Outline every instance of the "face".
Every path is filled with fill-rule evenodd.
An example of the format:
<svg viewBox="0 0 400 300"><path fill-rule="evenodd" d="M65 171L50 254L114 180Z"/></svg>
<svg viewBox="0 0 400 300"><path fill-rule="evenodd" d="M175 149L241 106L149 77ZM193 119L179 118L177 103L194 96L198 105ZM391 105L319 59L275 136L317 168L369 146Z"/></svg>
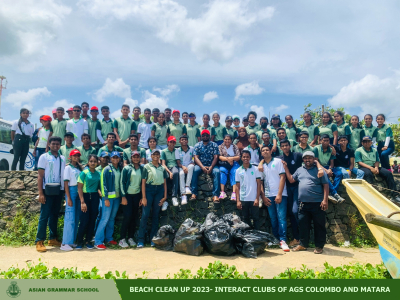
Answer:
<svg viewBox="0 0 400 300"><path fill-rule="evenodd" d="M253 124L254 123L256 119L254 115L250 114L248 117L248 119L249 123Z"/></svg>
<svg viewBox="0 0 400 300"><path fill-rule="evenodd" d="M135 155L131 157L132 162L135 164L139 164L140 162L140 155Z"/></svg>
<svg viewBox="0 0 400 300"><path fill-rule="evenodd" d="M114 144L114 143L116 139L117 138L113 135L109 134L107 137L107 142L110 144Z"/></svg>
<svg viewBox="0 0 400 300"><path fill-rule="evenodd" d="M372 141L367 140L363 140L362 143L362 145L365 147L363 148L369 149L372 145Z"/></svg>
<svg viewBox="0 0 400 300"><path fill-rule="evenodd" d="M243 127L247 127L249 123L248 121L242 121Z"/></svg>
<svg viewBox="0 0 400 300"><path fill-rule="evenodd" d="M215 114L214 113L213 117L212 117L215 124L218 124L220 119L219 115Z"/></svg>
<svg viewBox="0 0 400 300"><path fill-rule="evenodd" d="M351 120L351 124L354 126L352 127L356 127L359 122L359 119L356 117L352 117Z"/></svg>
<svg viewBox="0 0 400 300"><path fill-rule="evenodd" d="M127 116L129 114L130 110L128 107L123 107L121 110L121 112L123 116Z"/></svg>
<svg viewBox="0 0 400 300"><path fill-rule="evenodd" d="M239 136L243 138L244 137L246 136L246 131L242 130L239 132Z"/></svg>
<svg viewBox="0 0 400 300"><path fill-rule="evenodd" d="M302 144L306 144L308 142L308 138L310 138L306 135L304 134L300 136L299 139L300 143Z"/></svg>
<svg viewBox="0 0 400 300"><path fill-rule="evenodd" d="M100 162L104 165L108 164L110 159L107 155L106 157L100 157Z"/></svg>
<svg viewBox="0 0 400 300"><path fill-rule="evenodd" d="M380 125L384 124L385 120L382 116L378 116L376 119L376 122Z"/></svg>
<svg viewBox="0 0 400 300"><path fill-rule="evenodd" d="M148 144L149 144L149 148L154 149L155 149L157 144L155 140L153 139L151 139Z"/></svg>
<svg viewBox="0 0 400 300"><path fill-rule="evenodd" d="M311 122L311 116L308 114L304 114L303 116L303 120L307 123Z"/></svg>
<svg viewBox="0 0 400 300"><path fill-rule="evenodd" d="M175 113L172 115L174 120L177 121L179 121L180 117L180 114L176 112L177 113Z"/></svg>
<svg viewBox="0 0 400 300"><path fill-rule="evenodd" d="M250 159L251 159L249 154L248 153L244 153L242 156L242 158L241 158L244 164L248 164L250 163Z"/></svg>
<svg viewBox="0 0 400 300"><path fill-rule="evenodd" d="M151 116L151 112L150 111L146 111L145 113L144 111L144 116L146 120L149 120Z"/></svg>
<svg viewBox="0 0 400 300"><path fill-rule="evenodd" d="M233 122L232 120L229 120L224 123L226 123L226 127L230 128L232 126Z"/></svg>
<svg viewBox="0 0 400 300"><path fill-rule="evenodd" d="M90 139L88 136L83 136L82 139L81 138L83 144L86 145L90 145L91 144L91 140Z"/></svg>
<svg viewBox="0 0 400 300"><path fill-rule="evenodd" d="M133 114L138 117L140 115L141 111L139 108L135 108L133 111Z"/></svg>
<svg viewBox="0 0 400 300"><path fill-rule="evenodd" d="M40 122L42 123L44 127L48 127L50 125L50 121L44 121Z"/></svg>
<svg viewBox="0 0 400 300"><path fill-rule="evenodd" d="M335 121L337 122L341 122L342 118L338 113L335 113L334 116Z"/></svg>
<svg viewBox="0 0 400 300"><path fill-rule="evenodd" d="M167 144L169 148L174 148L176 144L176 142L174 141L171 141L167 142Z"/></svg>
<svg viewBox="0 0 400 300"><path fill-rule="evenodd" d="M269 148L268 147L264 147L262 150L262 155L264 159L270 159L271 157L271 153Z"/></svg>
<svg viewBox="0 0 400 300"><path fill-rule="evenodd" d="M314 158L311 156L305 156L303 159L303 161L306 167L312 167L312 166L314 163Z"/></svg>
<svg viewBox="0 0 400 300"><path fill-rule="evenodd" d="M323 147L328 147L330 143L330 139L328 138L323 138L321 143Z"/></svg>
<svg viewBox="0 0 400 300"><path fill-rule="evenodd" d="M204 124L208 124L210 120L208 116L204 116L202 119Z"/></svg>
<svg viewBox="0 0 400 300"><path fill-rule="evenodd" d="M289 125L292 125L293 124L293 120L290 116L286 116L285 118L285 122Z"/></svg>
<svg viewBox="0 0 400 300"><path fill-rule="evenodd" d="M256 136L252 135L249 137L249 141L251 145L252 143L252 145L256 143L257 141L257 140Z"/></svg>
<svg viewBox="0 0 400 300"><path fill-rule="evenodd" d="M75 155L71 156L71 161L78 163L80 162L80 155Z"/></svg>
<svg viewBox="0 0 400 300"><path fill-rule="evenodd" d="M330 119L328 114L324 114L323 113L322 120L324 124L328 124L330 120Z"/></svg>
<svg viewBox="0 0 400 300"><path fill-rule="evenodd" d="M263 119L261 120L260 121L260 125L264 124L268 124L268 121L264 119Z"/></svg>
<svg viewBox="0 0 400 300"><path fill-rule="evenodd" d="M264 144L268 144L267 145L270 143L270 135L268 134L263 134L262 137Z"/></svg>
<svg viewBox="0 0 400 300"><path fill-rule="evenodd" d="M171 113L173 113L169 110L166 110L165 113L165 117L166 119L170 119L171 117Z"/></svg>
<svg viewBox="0 0 400 300"><path fill-rule="evenodd" d="M224 140L224 144L229 147L230 146L232 142L231 138L227 137L225 137Z"/></svg>
<svg viewBox="0 0 400 300"><path fill-rule="evenodd" d="M196 118L194 115L193 117L189 117L191 123L195 123Z"/></svg>
<svg viewBox="0 0 400 300"><path fill-rule="evenodd" d="M73 118L73 111L68 111L67 113L69 118L71 118L69 119Z"/></svg>
<svg viewBox="0 0 400 300"><path fill-rule="evenodd" d="M189 115L188 114L184 114L183 113L182 118L185 124L186 123L187 123L189 119Z"/></svg>
<svg viewBox="0 0 400 300"><path fill-rule="evenodd" d="M115 156L111 157L111 162L113 165L117 165L119 163L120 159L118 156Z"/></svg>
<svg viewBox="0 0 400 300"><path fill-rule="evenodd" d="M76 119L80 118L81 113L81 109L77 108L74 108L73 111L73 117Z"/></svg>
<svg viewBox="0 0 400 300"><path fill-rule="evenodd" d="M103 109L102 111L102 115L107 118L109 117L109 113L110 113L108 109Z"/></svg>
<svg viewBox="0 0 400 300"><path fill-rule="evenodd" d="M52 141L49 146L51 151L54 152L58 152L61 146L61 143L57 141Z"/></svg>
<svg viewBox="0 0 400 300"><path fill-rule="evenodd" d="M280 145L281 150L286 153L290 151L290 143L284 143Z"/></svg>
<svg viewBox="0 0 400 300"><path fill-rule="evenodd" d="M154 112L152 113L154 120L158 120L159 112Z"/></svg>
<svg viewBox="0 0 400 300"><path fill-rule="evenodd" d="M277 135L279 139L280 140L286 138L286 131L284 130L279 130L277 133Z"/></svg>
<svg viewBox="0 0 400 300"><path fill-rule="evenodd" d="M206 134L203 134L201 137L202 141L204 142L208 142L210 139L210 135Z"/></svg>
<svg viewBox="0 0 400 300"><path fill-rule="evenodd" d="M90 113L93 118L97 118L97 115L100 113L96 110L92 110L94 111L90 111Z"/></svg>
<svg viewBox="0 0 400 300"><path fill-rule="evenodd" d="M156 152L152 154L151 157L153 162L159 162L160 158L160 154L157 152Z"/></svg>
<svg viewBox="0 0 400 300"><path fill-rule="evenodd" d="M163 124L163 123L165 120L165 115L163 114L161 114L159 115L157 121L158 119L159 124Z"/></svg>
<svg viewBox="0 0 400 300"><path fill-rule="evenodd" d="M346 148L348 143L347 139L343 138L339 140L338 143Z"/></svg>
<svg viewBox="0 0 400 300"><path fill-rule="evenodd" d="M181 138L183 139L180 139L180 144L183 146L187 146L188 142L189 141L185 138Z"/></svg>
<svg viewBox="0 0 400 300"><path fill-rule="evenodd" d="M97 167L98 165L98 161L95 157L91 157L88 162L89 168L93 169Z"/></svg>
<svg viewBox="0 0 400 300"><path fill-rule="evenodd" d="M74 137L68 136L67 135L64 139L67 144L72 144L73 140L74 142Z"/></svg>
<svg viewBox="0 0 400 300"><path fill-rule="evenodd" d="M89 106L86 104L84 104L81 106L83 111L86 112L89 110Z"/></svg>
<svg viewBox="0 0 400 300"><path fill-rule="evenodd" d="M369 127L372 122L372 117L368 115L369 116L365 116L364 119L365 122Z"/></svg>
<svg viewBox="0 0 400 300"><path fill-rule="evenodd" d="M129 140L131 146L137 146L138 144L138 139L135 137L131 137Z"/></svg>
<svg viewBox="0 0 400 300"><path fill-rule="evenodd" d="M278 125L279 123L279 118L273 118L271 121L273 125Z"/></svg>
<svg viewBox="0 0 400 300"><path fill-rule="evenodd" d="M235 126L239 126L240 124L240 120L239 119L235 119L233 122L233 123Z"/></svg>
<svg viewBox="0 0 400 300"><path fill-rule="evenodd" d="M57 110L57 114L56 112L57 116L57 118L60 119L62 119L65 113L63 113L65 112L61 110Z"/></svg>

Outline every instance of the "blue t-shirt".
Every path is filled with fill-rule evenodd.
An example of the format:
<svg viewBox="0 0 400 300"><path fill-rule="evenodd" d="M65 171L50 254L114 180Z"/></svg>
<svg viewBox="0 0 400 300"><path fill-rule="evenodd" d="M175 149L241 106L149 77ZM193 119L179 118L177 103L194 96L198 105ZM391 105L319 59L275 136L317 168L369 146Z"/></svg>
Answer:
<svg viewBox="0 0 400 300"><path fill-rule="evenodd" d="M299 202L322 202L324 197L324 184L328 184L328 178L325 172L321 178L317 177L318 172L318 168L315 166L308 170L305 166L301 166L293 175L293 179L299 182L298 194L298 198Z"/></svg>
<svg viewBox="0 0 400 300"><path fill-rule="evenodd" d="M219 151L218 146L217 144L211 141L209 141L207 145L204 145L203 141L197 143L194 147L194 155L198 155L199 159L203 165L204 166L211 166L212 163L214 158L214 155L219 155Z"/></svg>

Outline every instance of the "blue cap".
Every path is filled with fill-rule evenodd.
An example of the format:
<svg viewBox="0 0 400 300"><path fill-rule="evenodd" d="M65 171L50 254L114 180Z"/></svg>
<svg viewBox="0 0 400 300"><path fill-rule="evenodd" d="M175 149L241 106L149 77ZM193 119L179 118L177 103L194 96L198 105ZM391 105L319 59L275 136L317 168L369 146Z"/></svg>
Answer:
<svg viewBox="0 0 400 300"><path fill-rule="evenodd" d="M116 156L120 158L120 153L117 151L113 151L110 156L111 157L112 157Z"/></svg>
<svg viewBox="0 0 400 300"><path fill-rule="evenodd" d="M102 153L101 151L100 157L110 157L110 153L107 151L103 151Z"/></svg>
<svg viewBox="0 0 400 300"><path fill-rule="evenodd" d="M372 140L371 136L364 136L362 140L363 141L372 141Z"/></svg>
<svg viewBox="0 0 400 300"><path fill-rule="evenodd" d="M276 118L280 119L280 115L278 114L273 114L271 118L272 119Z"/></svg>

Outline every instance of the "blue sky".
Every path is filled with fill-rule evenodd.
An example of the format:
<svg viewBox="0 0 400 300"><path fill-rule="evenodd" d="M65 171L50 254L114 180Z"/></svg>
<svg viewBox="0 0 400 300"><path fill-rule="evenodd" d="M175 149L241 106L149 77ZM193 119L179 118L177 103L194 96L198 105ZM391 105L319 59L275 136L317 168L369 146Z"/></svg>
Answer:
<svg viewBox="0 0 400 300"><path fill-rule="evenodd" d="M86 101L95 106L109 105L115 117L122 103L144 107L168 107L195 112L199 115L216 111L222 115L235 114L244 115L252 108L264 115L277 112L298 117L307 103L330 105L334 107L344 107L349 114L385 113L393 123L400 115L400 62L398 55L400 48L399 3L395 1L294 1L228 0L194 1L162 0L115 1L111 0L44 0L39 2L32 0L3 0L0 9L0 24L3 32L0 38L0 73L8 78L8 85L2 96L2 117L9 120L17 119L20 106L32 108L32 121L36 122L39 115L49 113L56 106L68 107Z"/></svg>

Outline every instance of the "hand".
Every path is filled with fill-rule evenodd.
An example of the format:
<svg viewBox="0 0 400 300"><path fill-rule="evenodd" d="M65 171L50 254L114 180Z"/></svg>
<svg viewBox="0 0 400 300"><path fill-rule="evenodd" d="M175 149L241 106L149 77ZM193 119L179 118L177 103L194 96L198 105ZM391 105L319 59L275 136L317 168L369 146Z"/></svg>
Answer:
<svg viewBox="0 0 400 300"><path fill-rule="evenodd" d="M328 208L328 201L324 199L321 203L321 205L320 206L323 211L326 211Z"/></svg>
<svg viewBox="0 0 400 300"><path fill-rule="evenodd" d="M98 190L99 197L102 198L102 195L101 191Z"/></svg>
<svg viewBox="0 0 400 300"><path fill-rule="evenodd" d="M93 147L95 147L97 143L98 142L92 142L91 145Z"/></svg>
<svg viewBox="0 0 400 300"><path fill-rule="evenodd" d="M256 199L254 202L253 206L254 206L258 207L259 205L259 199Z"/></svg>
<svg viewBox="0 0 400 300"><path fill-rule="evenodd" d="M73 207L73 203L71 199L69 197L68 199L67 203L68 201L68 206Z"/></svg>
<svg viewBox="0 0 400 300"><path fill-rule="evenodd" d="M212 173L212 169L213 168L209 167L208 168L207 174L210 175Z"/></svg>
<svg viewBox="0 0 400 300"><path fill-rule="evenodd" d="M187 173L188 175L188 171L187 167L183 166L182 165L182 169L186 175Z"/></svg>
<svg viewBox="0 0 400 300"><path fill-rule="evenodd" d="M233 160L234 159L229 159L228 162L232 167L234 162Z"/></svg>
<svg viewBox="0 0 400 300"><path fill-rule="evenodd" d="M271 204L272 204L270 199L266 197L263 197L263 201L264 205L268 206L267 207L271 206Z"/></svg>
<svg viewBox="0 0 400 300"><path fill-rule="evenodd" d="M173 178L173 173L171 171L169 174L170 179L172 180Z"/></svg>
<svg viewBox="0 0 400 300"><path fill-rule="evenodd" d="M282 163L285 169L287 166L287 162L283 160L281 160Z"/></svg>
<svg viewBox="0 0 400 300"><path fill-rule="evenodd" d="M242 205L240 201L237 201L237 209L242 210Z"/></svg>
<svg viewBox="0 0 400 300"><path fill-rule="evenodd" d="M106 207L110 207L110 202L108 198L106 201L105 199L105 205Z"/></svg>
<svg viewBox="0 0 400 300"><path fill-rule="evenodd" d="M335 147L334 147L330 145L330 147L332 151L331 155L332 154L334 156L336 156L336 151Z"/></svg>
<svg viewBox="0 0 400 300"><path fill-rule="evenodd" d="M383 146L381 150L384 151L388 149L388 147L384 146L384 148Z"/></svg>
<svg viewBox="0 0 400 300"><path fill-rule="evenodd" d="M38 200L40 203L45 204L46 203L46 199L44 194L42 193L43 194L39 194L39 199Z"/></svg>
<svg viewBox="0 0 400 300"><path fill-rule="evenodd" d="M275 198L275 202L276 204L280 204L282 201L282 195L277 195Z"/></svg>
<svg viewBox="0 0 400 300"><path fill-rule="evenodd" d="M275 146L273 146L271 150L271 153L273 153L277 151L277 147Z"/></svg>
<svg viewBox="0 0 400 300"><path fill-rule="evenodd" d="M143 202L142 204L142 199L140 199L139 204L139 206L142 206Z"/></svg>
<svg viewBox="0 0 400 300"><path fill-rule="evenodd" d="M347 171L349 175L350 178L351 176L352 170L347 170Z"/></svg>
<svg viewBox="0 0 400 300"><path fill-rule="evenodd" d="M85 202L82 203L81 201L81 211L85 213L87 212L87 206Z"/></svg>
<svg viewBox="0 0 400 300"><path fill-rule="evenodd" d="M205 168L204 165L202 169L205 175L206 173L207 175L208 170L206 166Z"/></svg>
<svg viewBox="0 0 400 300"><path fill-rule="evenodd" d="M36 157L36 151L38 150L34 149L32 153L33 156Z"/></svg>
<svg viewBox="0 0 400 300"><path fill-rule="evenodd" d="M161 207L166 200L166 198L162 198L159 203L159 207L160 205Z"/></svg>
<svg viewBox="0 0 400 300"><path fill-rule="evenodd" d="M333 175L332 169L327 169L326 172L329 177L332 177Z"/></svg>
<svg viewBox="0 0 400 300"><path fill-rule="evenodd" d="M141 204L145 207L147 206L147 199L146 198L142 198L141 200Z"/></svg>
<svg viewBox="0 0 400 300"><path fill-rule="evenodd" d="M127 205L128 203L126 197L122 197L121 201L121 205Z"/></svg>
<svg viewBox="0 0 400 300"><path fill-rule="evenodd" d="M107 145L107 141L104 141L103 144L103 146Z"/></svg>
<svg viewBox="0 0 400 300"><path fill-rule="evenodd" d="M379 169L376 167L371 170L374 174L378 175L379 173Z"/></svg>
<svg viewBox="0 0 400 300"><path fill-rule="evenodd" d="M128 142L124 141L119 143L119 147L124 148L127 143Z"/></svg>
<svg viewBox="0 0 400 300"><path fill-rule="evenodd" d="M324 173L324 171L325 170L322 169L318 170L317 178L318 177L319 178L323 177Z"/></svg>

